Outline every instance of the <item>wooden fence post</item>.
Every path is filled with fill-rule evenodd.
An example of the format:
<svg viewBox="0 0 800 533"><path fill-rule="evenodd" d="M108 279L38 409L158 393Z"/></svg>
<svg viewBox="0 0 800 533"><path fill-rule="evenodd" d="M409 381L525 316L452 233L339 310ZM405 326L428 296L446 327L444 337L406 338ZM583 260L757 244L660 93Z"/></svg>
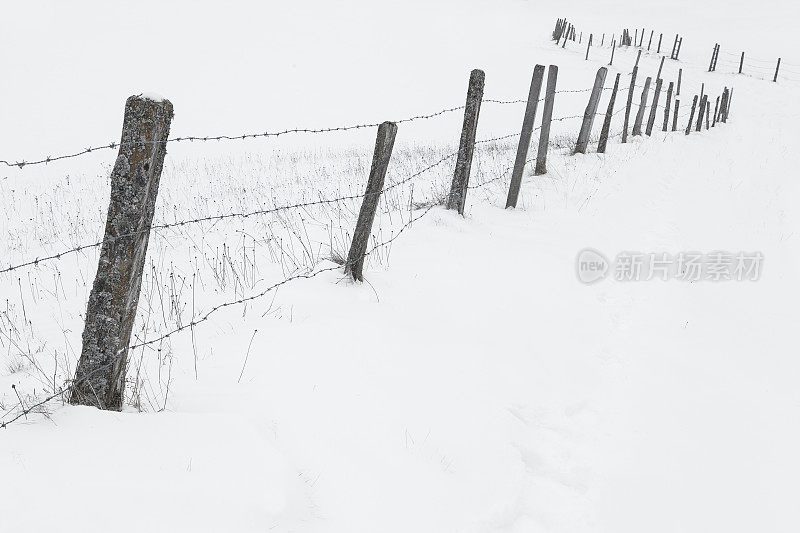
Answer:
<svg viewBox="0 0 800 533"><path fill-rule="evenodd" d="M774 76L773 81L773 82L777 82L781 60L781 58L778 58L778 59Z"/></svg>
<svg viewBox="0 0 800 533"><path fill-rule="evenodd" d="M640 50L638 50L637 54L636 63L635 61L635 66L638 67L642 51Z"/></svg>
<svg viewBox="0 0 800 533"><path fill-rule="evenodd" d="M694 95L692 106L691 108L689 120L685 131L685 135L689 135L694 121L694 115L698 100L698 96Z"/></svg>
<svg viewBox="0 0 800 533"><path fill-rule="evenodd" d="M458 152L456 165L447 205L448 209L456 210L463 216L475 144L475 139L479 115L484 89L485 74L483 70L476 69L471 71L469 82L460 143Z"/></svg>
<svg viewBox="0 0 800 533"><path fill-rule="evenodd" d="M657 48L657 54L660 54L660 49L662 44L663 34L664 33L660 33Z"/></svg>
<svg viewBox="0 0 800 533"><path fill-rule="evenodd" d="M662 131L667 132L669 123L669 114L671 106L672 96L674 86L674 82L670 82L668 86L666 98L664 114Z"/></svg>
<svg viewBox="0 0 800 533"><path fill-rule="evenodd" d="M123 406L129 344L140 293L144 265L166 149L166 144L173 115L173 106L168 100L138 95L129 97L126 102L120 147L111 176L111 192L104 237L100 253L98 268L87 306L81 353L73 381L69 400L71 404L94 406L106 410L120 410Z"/></svg>
<svg viewBox="0 0 800 533"><path fill-rule="evenodd" d="M676 34L672 50L670 55L671 59L675 59L675 52L677 48L678 38L679 37L678 34Z"/></svg>
<svg viewBox="0 0 800 533"><path fill-rule="evenodd" d="M642 134L642 125L644 114L646 109L647 99L652 78L651 77L647 77L642 91L640 103L635 122L633 128L632 135L636 136Z"/></svg>
<svg viewBox="0 0 800 533"><path fill-rule="evenodd" d="M710 126L715 127L717 120L719 110L720 98L718 95L716 98L715 108L713 116L712 125Z"/></svg>
<svg viewBox="0 0 800 533"><path fill-rule="evenodd" d="M590 35L587 46L586 55L585 60L588 60L589 52L590 49L592 44L592 34L590 34Z"/></svg>
<svg viewBox="0 0 800 533"><path fill-rule="evenodd" d="M672 132L677 131L677 122L679 110L680 100L679 100L676 95L675 102L673 113L673 117Z"/></svg>
<svg viewBox="0 0 800 533"><path fill-rule="evenodd" d="M740 74L742 73L744 57L745 55L744 51L741 53L740 62L738 73Z"/></svg>
<svg viewBox="0 0 800 533"><path fill-rule="evenodd" d="M604 121L602 128L597 151L600 153L605 153L613 112L620 79L620 73L617 73L615 79L612 91Z"/></svg>
<svg viewBox="0 0 800 533"><path fill-rule="evenodd" d="M710 102L709 104L708 100L706 96L706 101L704 106L705 112L705 120L706 130L708 130L710 126L709 125L709 116L710 110L709 112L710 106Z"/></svg>
<svg viewBox="0 0 800 533"><path fill-rule="evenodd" d="M616 41L612 41L611 52L611 58L609 64L609 65L613 65L613 61L614 57Z"/></svg>
<svg viewBox="0 0 800 533"><path fill-rule="evenodd" d="M378 129L372 163L365 193L363 199L345 266L345 273L350 274L355 281L363 281L363 265L375 215L379 201L392 152L395 139L398 128L394 122L383 122Z"/></svg>
<svg viewBox="0 0 800 533"><path fill-rule="evenodd" d="M638 46L641 48L643 45L643 41L645 34L645 28L643 28L641 33L639 42Z"/></svg>
<svg viewBox="0 0 800 533"><path fill-rule="evenodd" d="M656 79L660 79L664 63L665 57L666 56L662 56L657 74Z"/></svg>
<svg viewBox="0 0 800 533"><path fill-rule="evenodd" d="M550 65L548 69L548 74L542 120L539 136L539 141L534 174L539 175L545 174L547 171L546 163L549 144L549 135L557 83L558 69L557 65Z"/></svg>
<svg viewBox="0 0 800 533"><path fill-rule="evenodd" d="M721 45L719 44L717 44L716 54L715 54L713 66L713 71L716 71L716 68L718 60L721 47Z"/></svg>
<svg viewBox="0 0 800 533"><path fill-rule="evenodd" d="M682 75L682 69L679 69L677 84L676 91L676 96L679 96L680 94L681 83Z"/></svg>
<svg viewBox="0 0 800 533"><path fill-rule="evenodd" d="M634 46L639 46L637 45L638 41L638 27L637 29L636 27L635 32L633 43Z"/></svg>
<svg viewBox="0 0 800 533"><path fill-rule="evenodd" d="M676 51L675 60L679 60L679 55L682 45L682 37L681 37L678 42L677 50Z"/></svg>
<svg viewBox="0 0 800 533"><path fill-rule="evenodd" d="M656 117L657 108L660 96L662 85L663 80L659 77L656 81L655 92L647 125L646 131L646 135L651 136L655 121Z"/></svg>
<svg viewBox="0 0 800 533"><path fill-rule="evenodd" d="M506 208L511 207L516 207L531 137L535 120L545 67L537 64L534 69L520 135L518 147L507 199Z"/></svg>
<svg viewBox="0 0 800 533"><path fill-rule="evenodd" d="M714 60L717 50L717 44L715 44L713 48L712 53L711 59L709 65L708 72L711 72L714 64Z"/></svg>
<svg viewBox="0 0 800 533"><path fill-rule="evenodd" d="M601 45L599 46L603 47L604 43L604 34L605 36L604 32L601 37Z"/></svg>
<svg viewBox="0 0 800 533"><path fill-rule="evenodd" d="M629 123L633 97L636 79L638 71L638 67L634 66L632 73L628 94L626 108L625 112L623 129L622 136L622 143L626 143L627 141Z"/></svg>
<svg viewBox="0 0 800 533"><path fill-rule="evenodd" d="M718 121L723 123L725 122L724 111L725 107L728 97L728 91L727 87L725 87L722 94L720 105L719 116Z"/></svg>
<svg viewBox="0 0 800 533"><path fill-rule="evenodd" d="M597 72L592 92L584 114L582 126L575 147L574 153L586 153L590 136L591 130L597 110L598 105L607 72L607 67L600 67Z"/></svg>
<svg viewBox="0 0 800 533"><path fill-rule="evenodd" d="M654 30L651 30L651 33L649 39L648 46L647 50L650 51L651 46L654 33Z"/></svg>
<svg viewBox="0 0 800 533"><path fill-rule="evenodd" d="M699 103L699 107L698 118L696 124L696 131L701 131L702 124L705 108L705 104L707 100L707 94L700 97Z"/></svg>

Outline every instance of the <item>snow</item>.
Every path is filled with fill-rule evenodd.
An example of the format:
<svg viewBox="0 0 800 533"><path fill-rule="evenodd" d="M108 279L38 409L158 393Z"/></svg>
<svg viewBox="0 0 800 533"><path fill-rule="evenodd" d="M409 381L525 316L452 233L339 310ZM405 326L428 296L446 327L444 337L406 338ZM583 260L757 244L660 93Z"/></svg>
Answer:
<svg viewBox="0 0 800 533"><path fill-rule="evenodd" d="M667 82L683 67L682 111L703 82L710 96L735 86L730 122L700 133L655 133L623 145L613 138L605 155L552 151L547 176L525 174L518 209L504 210L507 179L468 192L466 218L436 207L366 262L364 284L349 283L338 270L290 283L246 305L232 306L158 347L133 350L128 389L134 400L121 414L51 403L47 417L35 412L0 431L0 531L183 531L389 532L798 531L800 520L794 489L799 475L800 364L794 354L800 246L796 84L706 71L713 44L765 58L796 51L797 6L779 2L629 3L610 1L543 6L525 2L316 2L226 6L144 2L124 15L105 3L20 5L0 22L1 50L11 50L1 100L0 159L28 159L118 138L124 97L157 86L176 105L172 136L283 130L395 119L462 104L470 68L486 70L486 98L517 99L527 94L533 63L559 64L559 89L587 88L611 51L555 48L547 40L557 17L568 16L585 34L662 24L668 45L677 31L685 37L680 61L663 65ZM161 230L152 235L135 336L154 337L223 303L259 292L299 268L328 269L332 252L345 252L359 202ZM236 142L170 144L161 183L156 223L363 192L376 132L372 129L335 136L298 136ZM15 384L26 405L42 395L52 377L69 378L80 350L82 319L98 258L93 249L0 276L0 406L2 413L17 411ZM0 264L6 265L101 239L105 221L112 150L41 166L0 170ZM754 282L600 281L585 285L576 276L576 256L588 248L611 258L620 252L759 251L765 256L761 278ZM462 116L455 112L427 122L402 124L386 183L397 182L454 149ZM453 161L385 197L373 230L380 242L410 219L409 205L447 190ZM477 148L471 184L494 178L513 163L516 139ZM519 131L524 105L483 105L478 138ZM558 94L554 116L582 115L589 94ZM620 71L623 88L637 51L618 48L608 78ZM553 124L553 138L574 143L580 121ZM136 71L120 53L116 42L139 43ZM639 71L653 75L659 56L643 54Z"/></svg>
<svg viewBox="0 0 800 533"><path fill-rule="evenodd" d="M157 103L163 102L166 98L157 93L151 92L146 92L139 95L140 98L150 100Z"/></svg>

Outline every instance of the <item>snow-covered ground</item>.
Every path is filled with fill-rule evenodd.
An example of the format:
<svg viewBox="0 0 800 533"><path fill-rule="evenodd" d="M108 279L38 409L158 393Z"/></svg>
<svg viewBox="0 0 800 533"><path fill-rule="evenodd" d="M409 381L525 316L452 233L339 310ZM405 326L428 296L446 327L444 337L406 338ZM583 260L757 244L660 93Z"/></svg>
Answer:
<svg viewBox="0 0 800 533"><path fill-rule="evenodd" d="M257 3L153 2L20 5L0 21L0 53L5 67L0 88L0 159L29 160L117 140L125 97L154 90L175 104L174 136L273 131L398 119L462 104L470 68L486 70L486 99L524 99L534 63L559 65L559 89L588 89L611 50L595 47L585 62L585 35L656 26L668 50L677 31L684 36L680 62L666 61L663 76L668 83L683 69L681 113L693 94L735 87L730 121L702 133L656 133L624 145L612 138L607 154L568 155L580 120L555 123L548 175L525 175L519 209L503 210L516 138L481 144L476 156L465 218L438 207L414 209L446 192L454 165L451 159L386 194L374 230L376 244L401 235L369 256L363 285L349 282L330 260L346 252L360 201L356 199L264 216L214 221L157 231L151 240L135 334L138 343L187 324L222 303L249 297L298 272L321 273L213 314L207 322L131 353L129 406L119 414L53 402L0 431L0 531L309 531L619 532L798 531L795 481L800 478L800 365L795 358L800 227L797 134L800 55L796 55L798 8L786 2L594 2L540 6L529 1ZM170 144L158 198L157 223L362 193L376 131L372 130L232 142ZM6 421L27 406L72 375L81 344L82 318L97 263L96 248L0 276L0 408ZM109 150L40 167L0 168L0 267L102 239L114 153ZM621 253L758 252L764 257L758 281L603 281L587 286L576 278L576 255L588 246L612 258ZM455 149L462 115L457 112L401 125L387 183L403 181ZM776 84L749 76L706 72L715 42L727 52L768 59L782 55L787 78ZM480 112L479 139L519 132L524 104L486 103ZM557 48L548 39L558 16L567 16L584 32L583 44ZM582 115L589 93L559 93L554 116ZM606 85L621 71L624 88L637 51L618 48ZM644 53L639 74L654 77L660 57Z"/></svg>

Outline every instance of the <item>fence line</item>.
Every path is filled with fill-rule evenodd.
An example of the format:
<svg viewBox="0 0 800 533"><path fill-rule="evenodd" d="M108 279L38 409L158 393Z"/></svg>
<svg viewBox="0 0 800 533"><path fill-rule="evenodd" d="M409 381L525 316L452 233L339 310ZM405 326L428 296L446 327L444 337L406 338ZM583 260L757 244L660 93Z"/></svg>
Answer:
<svg viewBox="0 0 800 533"><path fill-rule="evenodd" d="M28 261L2 269L0 273L6 273L25 267L36 266L45 261L59 259L69 254L115 242L120 239L148 233L153 230L164 229L233 218L244 218L296 209L360 199L364 202L384 195L389 191L405 184L459 155L459 152L452 152L412 174L387 186L374 191L286 205L246 212L229 213L199 217L192 219L160 224L149 223L146 227L137 231L105 238L100 242L83 245L48 256ZM299 279L309 279L323 273L346 268L358 258L349 258L341 264L320 269L303 270L283 279L258 293L216 305L200 317L185 324L181 324L159 336L136 343L125 341L117 355L162 342L174 335L203 323L215 313L228 307L248 302L260 298L286 284ZM46 163L59 159L74 157L100 149L131 146L142 146L186 141L233 140L257 137L277 136L292 133L324 133L374 127L380 124L361 124L350 126L314 130L306 129L286 130L282 132L244 135L238 136L196 137L181 137L159 141L150 141L122 143L113 143L107 146L87 149L74 155L59 156L55 158L50 157L38 162L11 164L6 161L0 161L9 166L23 167L32 164ZM33 412L49 401L72 391L83 382L94 376L96 371L107 370L111 364L119 364L120 357L112 357L110 362L81 375L77 371L75 379L66 381L63 387L41 401L26 407L20 402L21 411L13 418L0 424L2 428ZM589 143L589 132L585 130L585 122L596 116L603 116L608 113L595 111L600 92L612 89L603 87L604 81L598 76L594 88L561 90L554 91L554 93L586 93L594 90L591 98L595 105L589 107L585 113L548 119L547 124L582 118L584 119L584 127L580 136L584 145ZM377 243L360 256L360 260L392 242L415 222L428 214L439 202L433 201L419 215L410 217L388 240ZM464 185L464 191L483 187L508 177L508 172L513 168L512 164L493 178L476 184L469 185L467 171L467 181ZM723 104L714 118L714 122L726 122L730 106L730 93L726 87L722 97ZM485 144L520 137L522 133L511 133L503 135L479 140L470 140L471 149L480 144ZM468 106L458 106L427 115L420 115L397 121L401 123L432 118L447 113L466 108ZM647 83L643 86L634 84L617 92L643 87L639 113L643 115L644 109L648 104ZM479 96L477 101L500 104L530 103L525 100L484 100ZM608 111L610 117L614 117L626 110L623 106L615 111ZM657 99L651 107L651 118L660 106ZM527 165L537 159L538 155L524 160ZM690 114L690 123L687 127L687 135L691 128L691 119L694 113L694 106ZM475 123L463 127L477 128L477 112ZM570 26L569 32L574 36L575 30ZM697 131L701 128L702 122L698 121ZM544 124L530 130L540 130ZM543 150L547 151L550 144L546 144ZM706 129L710 128L707 120ZM639 42L645 38L643 34ZM545 100L541 97L537 102Z"/></svg>

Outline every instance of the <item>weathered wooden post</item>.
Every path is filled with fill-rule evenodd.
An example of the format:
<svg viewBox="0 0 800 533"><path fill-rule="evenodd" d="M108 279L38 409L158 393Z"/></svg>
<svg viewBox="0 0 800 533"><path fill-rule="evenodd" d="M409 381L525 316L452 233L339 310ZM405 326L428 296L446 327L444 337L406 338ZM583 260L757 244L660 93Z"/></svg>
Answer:
<svg viewBox="0 0 800 533"><path fill-rule="evenodd" d="M709 125L709 116L710 110L709 112L710 106L710 102L709 104L708 100L706 96L706 101L704 106L705 112L705 122L706 130L708 130L710 126Z"/></svg>
<svg viewBox="0 0 800 533"><path fill-rule="evenodd" d="M657 54L660 54L660 49L662 44L663 34L664 33L660 33L657 48Z"/></svg>
<svg viewBox="0 0 800 533"><path fill-rule="evenodd" d="M680 101L676 95L673 114L673 118L672 131L677 131L677 123Z"/></svg>
<svg viewBox="0 0 800 533"><path fill-rule="evenodd" d="M745 55L744 51L741 53L740 62L738 73L740 74L742 73L744 57Z"/></svg>
<svg viewBox="0 0 800 533"><path fill-rule="evenodd" d="M716 98L715 109L713 114L713 118L712 122L711 127L715 127L717 121L718 115L719 110L720 98L718 95Z"/></svg>
<svg viewBox="0 0 800 533"><path fill-rule="evenodd" d="M106 410L121 410L124 399L128 350L140 293L143 269L155 207L171 121L173 117L173 105L168 101L155 96L136 95L126 100L120 148L111 176L111 193L104 238L100 252L98 268L88 302L80 356L73 381L69 400L71 404L94 406Z"/></svg>
<svg viewBox="0 0 800 533"><path fill-rule="evenodd" d="M665 108L663 122L663 126L662 131L667 133L669 122L669 114L671 106L672 96L674 86L674 82L670 82L668 86L666 98Z"/></svg>
<svg viewBox="0 0 800 533"><path fill-rule="evenodd" d="M586 153L587 148L592 127L597 110L598 105L607 72L607 67L600 67L597 72L592 92L584 114L582 126L575 147L574 153Z"/></svg>
<svg viewBox="0 0 800 533"><path fill-rule="evenodd" d="M641 56L642 51L640 50L637 51L637 56L635 64L635 67L638 67Z"/></svg>
<svg viewBox="0 0 800 533"><path fill-rule="evenodd" d="M650 35L648 44L647 51L650 51L651 46L653 38L654 32L654 30L651 30L651 34Z"/></svg>
<svg viewBox="0 0 800 533"><path fill-rule="evenodd" d="M656 81L655 92L647 125L646 131L646 135L651 136L655 121L658 103L660 98L660 94L663 80L659 77Z"/></svg>
<svg viewBox="0 0 800 533"><path fill-rule="evenodd" d="M639 42L638 46L641 48L643 45L643 41L645 34L645 28L642 28L642 32L641 33Z"/></svg>
<svg viewBox="0 0 800 533"><path fill-rule="evenodd" d="M702 99L705 93L704 92L704 83L701 83L701 89L699 98L702 103Z"/></svg>
<svg viewBox="0 0 800 533"><path fill-rule="evenodd" d="M679 69L677 84L676 91L676 96L679 96L680 94L681 83L682 73L682 69Z"/></svg>
<svg viewBox="0 0 800 533"><path fill-rule="evenodd" d="M773 81L773 82L777 82L781 60L781 58L778 58L778 59L774 76Z"/></svg>
<svg viewBox="0 0 800 533"><path fill-rule="evenodd" d="M676 34L672 50L670 55L671 59L675 59L675 54L677 47L679 35L677 34Z"/></svg>
<svg viewBox="0 0 800 533"><path fill-rule="evenodd" d="M696 124L696 131L701 131L702 123L705 109L705 105L707 100L707 95L700 96L699 105L699 109L698 116Z"/></svg>
<svg viewBox="0 0 800 533"><path fill-rule="evenodd" d="M632 132L632 135L636 136L642 134L642 124L646 107L649 90L652 78L647 76L642 93L639 107Z"/></svg>
<svg viewBox="0 0 800 533"><path fill-rule="evenodd" d="M605 153L613 112L620 79L620 73L617 72L606 114L604 120L598 145L597 153Z"/></svg>
<svg viewBox="0 0 800 533"><path fill-rule="evenodd" d="M725 107L728 97L728 91L727 87L723 89L720 105L719 115L718 122L725 123L724 111Z"/></svg>
<svg viewBox="0 0 800 533"><path fill-rule="evenodd" d="M675 56L675 60L679 60L679 55L682 45L682 37L681 37L678 42L678 44Z"/></svg>
<svg viewBox="0 0 800 533"><path fill-rule="evenodd" d="M516 157L507 199L506 208L512 207L516 207L531 137L535 120L545 67L542 65L536 65L532 76L527 103L522 125Z"/></svg>
<svg viewBox="0 0 800 533"><path fill-rule="evenodd" d="M603 47L604 45L604 34L605 36L604 32L601 37L601 45L599 46Z"/></svg>
<svg viewBox="0 0 800 533"><path fill-rule="evenodd" d="M558 67L555 65L550 65L548 69L548 74L542 119L542 123L539 134L539 141L534 174L539 175L545 174L547 171L546 161L549 144L549 135L555 98L558 72Z"/></svg>
<svg viewBox="0 0 800 533"><path fill-rule="evenodd" d="M714 58L713 66L712 70L716 72L716 68L721 47L721 45L717 43L716 52Z"/></svg>
<svg viewBox="0 0 800 533"><path fill-rule="evenodd" d="M694 116L698 100L698 96L694 95L692 106L691 108L689 120L685 131L685 135L689 135L694 121Z"/></svg>
<svg viewBox="0 0 800 533"><path fill-rule="evenodd" d="M483 96L485 76L484 71L476 69L471 72L469 82L462 130L454 175L448 200L447 209L457 210L463 216L473 156L480 108Z"/></svg>
<svg viewBox="0 0 800 533"><path fill-rule="evenodd" d="M611 52L611 56L609 64L610 66L613 65L613 62L615 50L616 41L612 41Z"/></svg>
<svg viewBox="0 0 800 533"><path fill-rule="evenodd" d="M665 57L666 56L662 56L657 74L656 79L660 79L664 63Z"/></svg>
<svg viewBox="0 0 800 533"><path fill-rule="evenodd" d="M714 60L716 53L718 44L715 44L712 51L712 54L708 70L708 72L711 72L714 64Z"/></svg>
<svg viewBox="0 0 800 533"><path fill-rule="evenodd" d="M366 189L354 232L345 267L345 273L350 274L355 281L363 281L363 265L375 215L382 191L398 128L394 122L383 122L378 129L372 163Z"/></svg>
<svg viewBox="0 0 800 533"><path fill-rule="evenodd" d="M634 46L639 46L637 45L638 41L638 27L637 29L636 27L635 32L633 43Z"/></svg>
<svg viewBox="0 0 800 533"><path fill-rule="evenodd" d="M592 44L592 35L591 33L587 44L587 47L585 60L588 60L589 52L590 49Z"/></svg>
<svg viewBox="0 0 800 533"><path fill-rule="evenodd" d="M638 71L638 67L634 66L631 77L631 80L628 93L626 108L625 112L623 129L622 136L622 143L626 143L627 141L629 123L633 97L636 79Z"/></svg>

